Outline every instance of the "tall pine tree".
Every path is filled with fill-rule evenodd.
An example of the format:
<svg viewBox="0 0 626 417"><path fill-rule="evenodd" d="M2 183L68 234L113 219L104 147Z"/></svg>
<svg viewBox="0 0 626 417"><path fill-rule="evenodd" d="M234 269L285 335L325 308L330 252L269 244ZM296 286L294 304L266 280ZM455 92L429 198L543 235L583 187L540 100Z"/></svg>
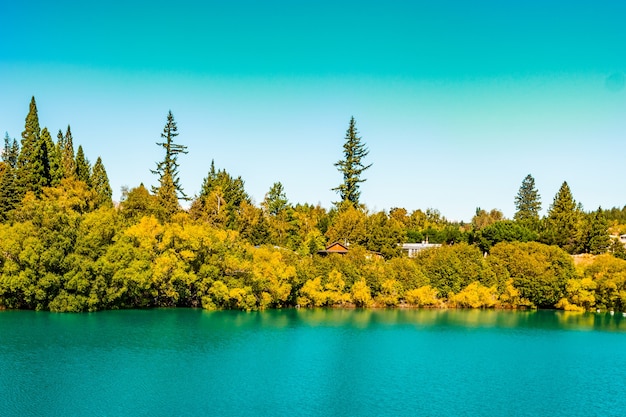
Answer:
<svg viewBox="0 0 626 417"><path fill-rule="evenodd" d="M514 216L515 220L523 223L527 226L537 226L539 219L539 212L541 209L540 195L535 187L535 180L529 173L524 179L521 185L518 193L515 199L516 212Z"/></svg>
<svg viewBox="0 0 626 417"><path fill-rule="evenodd" d="M576 250L579 238L578 233L578 228L582 212L573 197L569 185L564 181L555 197L553 202L549 209L546 221L546 229L543 234L545 243L557 245L569 252L572 253Z"/></svg>
<svg viewBox="0 0 626 417"><path fill-rule="evenodd" d="M48 156L48 144L42 138L35 98L32 97L29 108L29 112L25 121L25 129L22 133L21 150L18 159L18 191L21 197L27 192L31 191L38 195L41 193L42 187L50 185L50 164Z"/></svg>
<svg viewBox="0 0 626 417"><path fill-rule="evenodd" d="M57 147L59 149L61 170L64 178L69 178L76 177L76 158L74 153L73 140L70 125L68 125L65 136L64 137L60 129L57 136L58 140Z"/></svg>
<svg viewBox="0 0 626 417"><path fill-rule="evenodd" d="M57 148L48 129L45 126L41 133L41 139L45 144L47 153L49 169L49 180L47 185L52 186L58 185L63 177L60 166L61 164L60 154L57 152Z"/></svg>
<svg viewBox="0 0 626 417"><path fill-rule="evenodd" d="M0 221L7 221L9 212L16 208L20 201L20 195L18 191L17 176L17 163L19 152L19 146L16 139L10 140L8 133L5 133L4 143L4 147L2 151L2 158L0 178Z"/></svg>
<svg viewBox="0 0 626 417"><path fill-rule="evenodd" d="M359 184L365 181L361 176L364 171L371 167L372 164L364 165L362 159L368 155L369 151L365 146L358 134L355 123L354 117L352 117L345 138L345 142L343 146L344 152L344 159L343 159L334 164L343 175L343 183L337 187L332 189L340 194L341 201L337 203L338 206L347 203L358 207L360 197Z"/></svg>
<svg viewBox="0 0 626 417"><path fill-rule="evenodd" d="M162 195L164 192L159 192L159 188L165 186L168 190L170 187L167 183L171 180L174 187L174 194L177 199L188 199L179 182L178 172L179 167L178 160L178 154L187 154L187 146L182 145L174 142L175 137L178 136L177 126L172 113L170 109L167 116L167 121L161 136L164 140L163 142L157 142L157 144L165 149L165 156L163 161L157 163L156 169L150 172L159 176L159 186L152 188L153 193ZM168 202L172 197L167 197ZM165 178L168 175L170 179Z"/></svg>
<svg viewBox="0 0 626 417"><path fill-rule="evenodd" d="M92 169L91 182L92 189L97 193L97 205L100 206L104 205L109 206L112 204L112 190L110 186L108 176L104 166L100 157L98 157Z"/></svg>
<svg viewBox="0 0 626 417"><path fill-rule="evenodd" d="M75 169L76 178L80 180L91 186L91 180L90 182L91 174L91 167L89 161L85 157L82 146L80 144L78 150L76 154Z"/></svg>

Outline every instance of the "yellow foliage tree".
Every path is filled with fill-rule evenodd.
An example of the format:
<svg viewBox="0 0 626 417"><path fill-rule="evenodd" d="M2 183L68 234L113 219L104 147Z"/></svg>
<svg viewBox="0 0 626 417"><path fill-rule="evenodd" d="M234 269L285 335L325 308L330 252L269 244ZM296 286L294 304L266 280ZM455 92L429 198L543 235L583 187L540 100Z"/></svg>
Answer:
<svg viewBox="0 0 626 417"><path fill-rule="evenodd" d="M372 298L370 289L367 285L366 281L362 279L354 283L351 289L352 301L357 307L369 307L372 303Z"/></svg>
<svg viewBox="0 0 626 417"><path fill-rule="evenodd" d="M406 301L410 304L419 307L436 307L441 306L441 300L437 298L438 290L428 285L406 291L405 296Z"/></svg>
<svg viewBox="0 0 626 417"><path fill-rule="evenodd" d="M453 307L476 308L488 308L496 306L497 296L497 289L495 286L491 287L486 287L475 281L470 284L457 294L452 294L449 299L449 306Z"/></svg>

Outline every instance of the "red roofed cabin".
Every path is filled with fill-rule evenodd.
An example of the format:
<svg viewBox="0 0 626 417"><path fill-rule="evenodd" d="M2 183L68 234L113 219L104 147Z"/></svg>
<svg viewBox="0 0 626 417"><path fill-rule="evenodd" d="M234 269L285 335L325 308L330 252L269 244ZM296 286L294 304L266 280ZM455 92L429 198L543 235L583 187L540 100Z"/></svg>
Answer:
<svg viewBox="0 0 626 417"><path fill-rule="evenodd" d="M317 252L319 255L323 255L336 254L345 255L348 251L348 247L338 242L335 242L328 246L327 246L325 250L321 250Z"/></svg>

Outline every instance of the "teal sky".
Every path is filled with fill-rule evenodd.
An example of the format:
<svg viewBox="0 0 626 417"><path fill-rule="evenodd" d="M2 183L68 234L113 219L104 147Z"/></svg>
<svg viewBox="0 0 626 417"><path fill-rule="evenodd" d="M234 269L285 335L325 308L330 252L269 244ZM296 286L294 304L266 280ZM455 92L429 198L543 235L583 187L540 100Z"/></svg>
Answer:
<svg viewBox="0 0 626 417"><path fill-rule="evenodd" d="M513 199L526 173L534 176L546 210L564 179L570 184L574 197L588 209L626 205L626 90L623 83L626 70L626 3L619 1L402 1L216 2L112 1L99 3L62 1L1 2L0 7L0 132L19 139L31 96L36 96L41 124L54 132L71 124L76 143L81 143L92 162L102 155L117 199L122 185L155 184L150 171L162 156L156 144L170 108L178 122L180 142L189 146L189 154L181 157L181 181L188 194L196 194L212 160L232 174L243 176L247 190L258 204L273 183L281 180L291 201L329 206L338 197L330 190L342 180L332 163L340 159L344 133L352 115L374 162L362 187L362 200L372 211L404 206L407 210L435 208L451 219L470 220L476 207L499 209L509 218L514 214Z"/></svg>

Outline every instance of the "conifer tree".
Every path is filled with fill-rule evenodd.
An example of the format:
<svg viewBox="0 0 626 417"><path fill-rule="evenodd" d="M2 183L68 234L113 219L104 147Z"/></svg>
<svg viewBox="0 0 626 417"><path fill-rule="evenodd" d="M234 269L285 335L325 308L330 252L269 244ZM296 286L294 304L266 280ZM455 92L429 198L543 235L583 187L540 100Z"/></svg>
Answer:
<svg viewBox="0 0 626 417"><path fill-rule="evenodd" d="M175 185L170 173L166 172L160 179L160 186L158 187L156 196L164 215L161 219L162 221L166 221L174 214L180 210Z"/></svg>
<svg viewBox="0 0 626 417"><path fill-rule="evenodd" d="M608 251L611 244L611 240L608 231L608 222L601 207L599 207L597 211L589 214L586 229L584 234L583 249L584 252L596 255L604 253Z"/></svg>
<svg viewBox="0 0 626 417"><path fill-rule="evenodd" d="M22 133L22 140L21 149L18 159L18 192L22 197L26 192L31 191L38 195L41 193L42 187L50 185L50 166L48 156L48 151L46 141L42 140L35 97L32 97L29 108L29 112L25 121L25 129Z"/></svg>
<svg viewBox="0 0 626 417"><path fill-rule="evenodd" d="M365 181L361 176L364 171L371 167L372 164L364 165L362 159L368 155L369 151L365 146L358 134L355 124L355 120L352 116L345 138L345 142L343 146L344 152L344 159L334 164L343 175L343 183L337 187L332 189L340 194L341 201L335 204L339 206L345 203L358 206L360 197L359 184Z"/></svg>
<svg viewBox="0 0 626 417"><path fill-rule="evenodd" d="M266 195L264 200L263 205L267 213L273 216L277 215L288 207L288 200L285 193L284 188L281 182L277 182L272 185L269 191Z"/></svg>
<svg viewBox="0 0 626 417"><path fill-rule="evenodd" d="M180 184L178 176L178 171L179 165L177 160L179 154L187 154L187 146L182 145L174 142L175 137L178 136L177 126L172 113L170 109L167 116L167 121L161 136L164 140L163 142L157 142L157 144L165 149L165 156L163 161L157 163L156 169L150 172L159 175L159 187L152 187L153 193L163 195L163 192L159 192L159 188L165 185L169 190L169 185L165 184L171 180L167 179L163 180L166 175L170 177L174 188L174 194L177 199L188 199ZM167 201L171 200L171 197L167 197Z"/></svg>
<svg viewBox="0 0 626 417"><path fill-rule="evenodd" d="M251 204L251 200L244 187L244 182L241 177L234 178L224 170L216 170L213 159L208 174L204 179L201 187L200 194L192 206L195 218L199 218L203 217L209 219L214 224L220 224L231 228L235 227L236 219L239 209L244 203Z"/></svg>
<svg viewBox="0 0 626 417"><path fill-rule="evenodd" d="M567 182L563 182L548 212L547 221L547 227L544 233L544 241L549 244L557 245L571 253L575 251L578 239L577 232L577 227L581 217L580 207L573 198L571 191Z"/></svg>
<svg viewBox="0 0 626 417"><path fill-rule="evenodd" d="M78 150L76 154L75 168L76 178L82 181L91 186L90 182L91 172L91 167L89 161L85 157L82 146L79 146Z"/></svg>
<svg viewBox="0 0 626 417"><path fill-rule="evenodd" d="M514 220L532 225L536 225L539 220L539 212L541 209L540 195L535 187L535 180L529 173L524 179L521 185L518 193L515 199L516 212L514 216Z"/></svg>
<svg viewBox="0 0 626 417"><path fill-rule="evenodd" d="M18 191L18 187L16 174L17 168L17 161L19 153L19 146L16 139L10 140L8 133L5 133L4 143L4 147L2 151L2 158L0 178L0 222L5 222L8 218L8 213L18 206L20 199L20 195Z"/></svg>
<svg viewBox="0 0 626 417"><path fill-rule="evenodd" d="M60 152L61 165L63 173L64 178L70 178L76 176L76 163L73 145L73 140L70 125L68 125L65 136L64 137L60 129L57 136L58 140L57 147Z"/></svg>
<svg viewBox="0 0 626 417"><path fill-rule="evenodd" d="M92 189L96 192L97 196L97 202L99 206L104 205L111 205L112 203L111 196L112 198L112 190L110 186L108 176L104 166L100 157L98 157L94 165L92 170L91 181Z"/></svg>
<svg viewBox="0 0 626 417"><path fill-rule="evenodd" d="M53 186L58 185L63 177L62 174L60 164L61 166L60 154L57 152L57 148L48 129L45 126L41 133L41 138L45 143L47 152L49 168L49 180L47 185Z"/></svg>
<svg viewBox="0 0 626 417"><path fill-rule="evenodd" d="M5 132L4 147L2 153L2 159L7 165L9 167L13 169L17 169L17 164L19 153L19 146L18 142L14 139L11 140L7 132Z"/></svg>

